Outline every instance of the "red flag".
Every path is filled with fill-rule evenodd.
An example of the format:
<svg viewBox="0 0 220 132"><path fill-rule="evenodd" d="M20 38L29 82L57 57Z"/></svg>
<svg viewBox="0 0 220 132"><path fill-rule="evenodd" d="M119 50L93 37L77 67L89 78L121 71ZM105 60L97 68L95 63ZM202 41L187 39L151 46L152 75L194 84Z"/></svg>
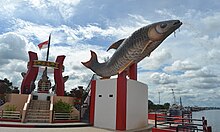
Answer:
<svg viewBox="0 0 220 132"><path fill-rule="evenodd" d="M39 44L38 45L39 49L47 48L48 46L49 40L43 42Z"/></svg>

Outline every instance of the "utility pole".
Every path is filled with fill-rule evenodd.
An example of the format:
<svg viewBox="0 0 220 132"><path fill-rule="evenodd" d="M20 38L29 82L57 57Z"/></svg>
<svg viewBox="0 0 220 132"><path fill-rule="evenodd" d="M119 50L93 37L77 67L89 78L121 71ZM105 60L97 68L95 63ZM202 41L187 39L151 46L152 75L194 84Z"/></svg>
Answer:
<svg viewBox="0 0 220 132"><path fill-rule="evenodd" d="M178 104L176 102L175 93L174 95L174 90L172 89L173 98L174 102L174 104Z"/></svg>

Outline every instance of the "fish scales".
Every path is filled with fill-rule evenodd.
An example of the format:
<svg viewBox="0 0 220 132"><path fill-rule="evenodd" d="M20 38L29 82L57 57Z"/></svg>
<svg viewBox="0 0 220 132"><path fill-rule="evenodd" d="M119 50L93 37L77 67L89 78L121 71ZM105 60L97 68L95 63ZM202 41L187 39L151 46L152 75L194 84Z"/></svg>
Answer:
<svg viewBox="0 0 220 132"><path fill-rule="evenodd" d="M183 23L178 20L167 20L169 21L164 21L151 24L143 27L139 29L133 33L128 38L124 39L122 39L111 45L109 49L114 48L116 49L115 53L112 56L107 62L103 63L99 63L97 59L97 56L95 52L91 51L91 59L87 62L82 62L83 65L90 69L98 75L102 77L110 77L119 73L125 70L131 65L134 63L138 63L139 62L143 59L151 54L167 37L182 25L182 24Z"/></svg>

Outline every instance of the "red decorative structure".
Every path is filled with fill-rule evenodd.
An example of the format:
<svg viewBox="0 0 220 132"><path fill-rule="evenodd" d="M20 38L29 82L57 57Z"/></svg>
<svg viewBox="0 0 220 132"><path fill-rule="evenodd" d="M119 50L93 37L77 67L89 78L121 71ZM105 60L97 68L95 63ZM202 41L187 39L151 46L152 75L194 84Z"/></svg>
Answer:
<svg viewBox="0 0 220 132"><path fill-rule="evenodd" d="M94 121L95 109L95 100L96 86L96 82L94 79L91 83L91 91L90 106L90 114L89 121L91 125L94 125Z"/></svg>
<svg viewBox="0 0 220 132"><path fill-rule="evenodd" d="M62 56L58 56L56 60L57 63L59 64L58 69L54 69L54 78L56 86L56 90L57 96L64 96L64 82L62 74L63 60L64 62L65 57L63 54Z"/></svg>
<svg viewBox="0 0 220 132"><path fill-rule="evenodd" d="M63 69L63 62L65 58L65 56L64 55L60 56L57 57L56 62L57 63L46 61L47 62L42 61L38 61L38 58L37 53L35 53L31 51L28 51L29 55L28 70L26 76L25 74L21 85L21 94L28 94L32 92L31 85L34 85L34 83L37 77L39 69L39 66L53 67L54 69L54 76L56 87L56 94L59 96L63 96L64 94L64 84L65 80L64 80L62 75ZM41 90L44 88L39 88L41 89L40 93L48 93L49 88L44 91ZM47 77L46 74L47 70L45 68L45 77ZM54 65L49 65L52 64Z"/></svg>
<svg viewBox="0 0 220 132"><path fill-rule="evenodd" d="M21 94L29 93L31 90L31 83L32 85L35 81L38 73L39 68L38 67L34 67L33 62L34 64L34 60L38 60L38 58L37 53L35 53L30 51L28 52L29 56L28 69L28 70L26 75L25 75L21 85Z"/></svg>
<svg viewBox="0 0 220 132"><path fill-rule="evenodd" d="M117 82L117 95L116 112L116 130L126 130L126 108L127 102L126 104L127 94L127 85L126 72L122 72L122 73L118 75Z"/></svg>
<svg viewBox="0 0 220 132"><path fill-rule="evenodd" d="M129 68L129 70L128 75L130 79L137 80L137 63L132 64Z"/></svg>

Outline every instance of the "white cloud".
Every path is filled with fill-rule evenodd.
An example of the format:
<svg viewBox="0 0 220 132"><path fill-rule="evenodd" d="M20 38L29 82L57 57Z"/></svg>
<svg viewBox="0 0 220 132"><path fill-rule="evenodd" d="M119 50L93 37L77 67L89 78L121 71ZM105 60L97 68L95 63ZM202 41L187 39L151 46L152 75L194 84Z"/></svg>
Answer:
<svg viewBox="0 0 220 132"><path fill-rule="evenodd" d="M151 76L153 83L158 84L164 84L177 83L177 80L173 77L170 75L164 73L160 74L162 73L153 73Z"/></svg>
<svg viewBox="0 0 220 132"><path fill-rule="evenodd" d="M196 82L191 84L193 85L191 86L193 86L199 89L212 89L219 88L220 86L220 80L217 78L198 78L191 80Z"/></svg>
<svg viewBox="0 0 220 132"><path fill-rule="evenodd" d="M26 39L23 37L17 34L13 33L7 33L3 35L0 35L0 58L3 59L13 59L22 60L26 60L27 57L25 56L26 52L25 53L26 49Z"/></svg>
<svg viewBox="0 0 220 132"><path fill-rule="evenodd" d="M195 64L192 63L187 60L182 61L178 60L177 60L170 66L168 66L164 68L164 71L168 72L181 71L185 71L198 70L200 67Z"/></svg>
<svg viewBox="0 0 220 132"><path fill-rule="evenodd" d="M220 12L213 12L213 13L201 19L201 21L202 21L204 26L202 27L205 27L206 31L209 32L219 32L220 28L219 26L220 20Z"/></svg>
<svg viewBox="0 0 220 132"><path fill-rule="evenodd" d="M131 33L136 28L132 27L109 27L105 29L100 27L99 25L91 24L90 24L86 26L82 26L78 25L76 28L72 28L66 25L63 25L55 27L48 25L43 25L37 24L30 22L25 21L20 19L16 19L15 18L14 23L17 23L11 28L15 30L13 31L24 36L30 38L34 36L35 37L39 40L42 41L46 39L44 38L48 38L49 34L52 33L52 35L54 43L63 41L65 44L68 39L69 41L70 42L75 43L79 41L87 39L91 39L96 36L101 36L106 37L110 36L122 38L129 36ZM53 37L54 36L55 34L55 37Z"/></svg>
<svg viewBox="0 0 220 132"><path fill-rule="evenodd" d="M214 74L216 73L211 72L213 71L211 70L206 67L203 68L198 70L196 70L192 71L194 70L186 71L184 75L181 76L193 78L196 77L216 77L218 76Z"/></svg>
<svg viewBox="0 0 220 132"><path fill-rule="evenodd" d="M45 23L59 25L62 23L67 21L72 18L75 14L77 5L80 3L80 0L55 0L57 1L51 0L6 0L8 1L0 2L1 6L0 13L3 17L7 17L9 19L17 18L42 24Z"/></svg>
<svg viewBox="0 0 220 132"><path fill-rule="evenodd" d="M14 19L14 26L12 27L13 31L20 35L24 36L29 39L36 39L41 41L45 41L45 39L48 39L50 33L52 32L53 28L52 26L46 25L41 25L26 21L25 21L21 19ZM32 37L36 37L37 38L32 38Z"/></svg>
<svg viewBox="0 0 220 132"><path fill-rule="evenodd" d="M162 65L168 63L172 57L169 51L165 49L160 49L162 48L158 49L157 49L151 53L150 57L147 57L141 61L139 65L142 69L151 70L159 69Z"/></svg>
<svg viewBox="0 0 220 132"><path fill-rule="evenodd" d="M166 9L161 9L163 10L155 10L155 12L164 17L168 17L172 19L180 19L180 17L179 17L172 12L170 12L170 11Z"/></svg>
<svg viewBox="0 0 220 132"><path fill-rule="evenodd" d="M16 5L19 4L20 0L14 0L13 2L8 0L4 0L6 1L0 1L1 8L0 9L0 14L4 14L5 17L5 15L8 16L12 16L13 14L16 10Z"/></svg>
<svg viewBox="0 0 220 132"><path fill-rule="evenodd" d="M130 19L134 18L133 22L136 22L134 24L139 26L142 27L152 23L151 21L147 20L142 16L133 14L127 14L132 18ZM135 20L137 21L134 21Z"/></svg>
<svg viewBox="0 0 220 132"><path fill-rule="evenodd" d="M137 22L136 25L134 27L130 26L119 26L118 28L118 25L115 27L109 25L107 28L101 28L99 25L95 24L90 24L86 26L78 26L76 31L75 29L75 33L79 35L83 39L91 39L96 36L96 37L99 36L103 36L107 37L110 36L115 37L119 39L123 38L128 37L136 30L134 29L140 28L140 25L139 27Z"/></svg>
<svg viewBox="0 0 220 132"><path fill-rule="evenodd" d="M21 81L22 78L20 73L24 70L26 69L27 62L26 64L27 58L27 46L26 48L27 41L24 37L15 33L10 32L2 35L0 35L0 61L1 65L0 70L0 79L7 78L14 83L13 84L13 85L18 86L20 85Z"/></svg>
<svg viewBox="0 0 220 132"><path fill-rule="evenodd" d="M220 53L220 50L216 49L211 49L213 50L208 51L208 58L210 62L215 63L220 63L218 60L220 60L220 55L219 57Z"/></svg>

